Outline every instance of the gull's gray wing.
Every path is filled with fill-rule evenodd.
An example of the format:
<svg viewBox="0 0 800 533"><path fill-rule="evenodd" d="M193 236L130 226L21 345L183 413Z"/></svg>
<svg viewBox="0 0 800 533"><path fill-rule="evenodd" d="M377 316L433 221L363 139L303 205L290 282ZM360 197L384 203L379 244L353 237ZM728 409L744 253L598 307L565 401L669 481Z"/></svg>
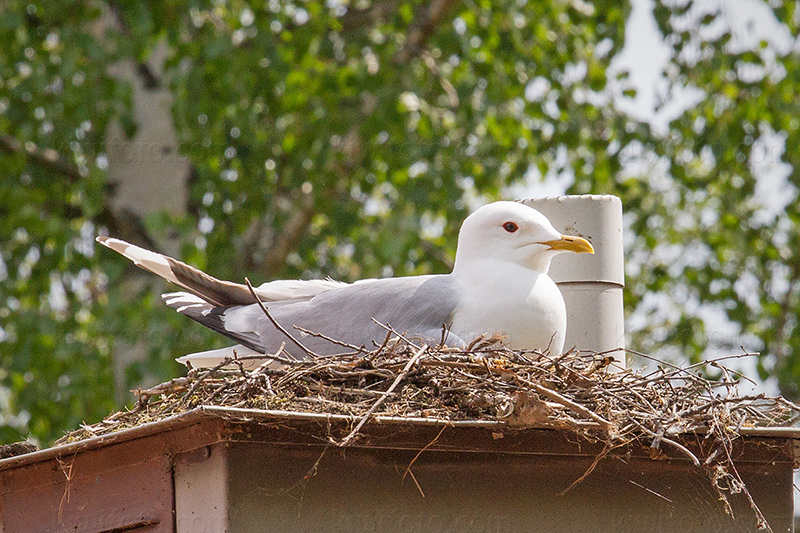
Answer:
<svg viewBox="0 0 800 533"><path fill-rule="evenodd" d="M372 349L386 337L387 330L374 322L373 318L381 323L391 325L394 330L429 343L438 343L442 337L443 328L450 326L459 299L451 275L434 275L365 280L322 292L309 299L299 299L265 302L270 314L279 324L311 351L321 355L341 353L343 348L324 339L302 333L295 326L350 344ZM301 359L306 355L289 339L272 324L257 305L215 306L186 293L172 293L163 296L167 304L202 324L260 352L275 352L284 342L286 351ZM449 333L446 340L448 345L462 346L465 341Z"/></svg>

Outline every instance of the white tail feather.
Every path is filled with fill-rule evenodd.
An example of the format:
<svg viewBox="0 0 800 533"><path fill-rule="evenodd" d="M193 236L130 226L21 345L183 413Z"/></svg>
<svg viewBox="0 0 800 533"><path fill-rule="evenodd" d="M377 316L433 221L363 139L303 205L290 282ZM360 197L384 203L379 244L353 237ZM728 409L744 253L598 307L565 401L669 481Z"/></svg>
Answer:
<svg viewBox="0 0 800 533"><path fill-rule="evenodd" d="M348 283L336 281L329 279L315 279L311 280L277 280L265 283L255 288L257 295L264 301L279 301L288 299L303 298L310 298L326 291L343 287L348 285Z"/></svg>
<svg viewBox="0 0 800 533"><path fill-rule="evenodd" d="M230 347L194 353L185 355L176 359L177 362L185 365L189 364L193 368L212 368L217 366L226 358L230 358L234 357L234 351L237 356L243 356L260 355L261 353L241 345L236 345ZM242 361L243 367L248 370L256 369L264 363L270 361L267 357L263 359L249 359ZM281 368L281 364L273 361L269 366L272 368ZM238 365L231 364L225 368L238 368Z"/></svg>
<svg viewBox="0 0 800 533"><path fill-rule="evenodd" d="M119 239L108 237L97 237L97 242L119 253L130 260L136 265L146 270L180 286L185 286L178 281L165 257L160 254L153 252L131 244Z"/></svg>

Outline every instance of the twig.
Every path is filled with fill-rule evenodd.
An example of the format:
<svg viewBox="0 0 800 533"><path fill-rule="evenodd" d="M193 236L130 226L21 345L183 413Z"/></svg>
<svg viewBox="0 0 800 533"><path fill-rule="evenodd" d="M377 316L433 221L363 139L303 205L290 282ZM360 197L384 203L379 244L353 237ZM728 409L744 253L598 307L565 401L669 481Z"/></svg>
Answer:
<svg viewBox="0 0 800 533"><path fill-rule="evenodd" d="M386 334L384 340L381 345L377 347L377 348L373 353L373 355L378 353L383 352L392 336L393 332L390 328Z"/></svg>
<svg viewBox="0 0 800 533"><path fill-rule="evenodd" d="M396 377L394 381L384 394L375 402L348 436L343 439L340 443L337 443L338 446L346 446L358 433L363 426L369 419L369 418L375 411L388 397L394 390L397 386L408 374L413 365L421 358L428 348L427 346L422 346L408 362L402 372Z"/></svg>
<svg viewBox="0 0 800 533"><path fill-rule="evenodd" d="M662 435L660 436L645 426L635 419L628 413L626 411L626 415L629 420L650 436L658 439L663 442L668 444L681 451L691 459L695 466L700 466L701 464L699 460L689 449L675 441Z"/></svg>
<svg viewBox="0 0 800 533"><path fill-rule="evenodd" d="M219 364L203 373L192 385L186 393L182 398L180 403L185 404L199 386L210 376L215 372L226 366L231 363L233 359L230 357L225 357Z"/></svg>
<svg viewBox="0 0 800 533"><path fill-rule="evenodd" d="M727 461L727 465L733 472L734 479L738 482L749 503L751 508L756 515L757 522L756 527L760 530L764 529L770 533L774 533L772 529L759 507L754 500L742 479L736 467L732 457L728 439L724 434L724 429L717 427L717 432L721 433L719 440L726 455Z"/></svg>
<svg viewBox="0 0 800 533"><path fill-rule="evenodd" d="M267 353L241 356L237 356L238 361L247 361L251 360L258 361L265 359L270 360L267 362L277 362L289 366L307 366L316 363L312 360L305 360L291 359L277 355L278 352L282 351L282 349L275 353L275 355ZM234 362L232 358L230 362ZM282 346L286 344L283 342Z"/></svg>
<svg viewBox="0 0 800 533"><path fill-rule="evenodd" d="M310 357L313 358L317 358L320 356L307 348L278 323L271 315L254 289L248 278L245 279L246 284L250 292L255 299L257 304L265 315L276 328L287 337Z"/></svg>
<svg viewBox="0 0 800 533"><path fill-rule="evenodd" d="M673 501L665 496L662 495L634 481L629 479L629 482L634 485L670 503L673 503Z"/></svg>
<svg viewBox="0 0 800 533"><path fill-rule="evenodd" d="M333 344L352 349L356 353L363 353L367 352L364 346L359 347L345 342L337 340L323 334L311 331L302 327L295 325L292 326L303 333L328 341ZM340 354L343 355L352 355L350 354Z"/></svg>
<svg viewBox="0 0 800 533"><path fill-rule="evenodd" d="M410 346L416 349L420 349L420 346L414 343L407 338L402 334L398 332L389 324L384 324L372 317L371 320L376 324L384 328L391 334L395 335L406 343Z"/></svg>
<svg viewBox="0 0 800 533"><path fill-rule="evenodd" d="M606 430L611 429L611 423L585 407L567 398L556 392L534 382L516 376L519 380L540 394L547 397L557 403L559 403L586 417L590 418L600 424Z"/></svg>
<svg viewBox="0 0 800 533"><path fill-rule="evenodd" d="M587 469L579 478L574 481L565 489L558 495L563 496L574 487L580 483L593 472L593 471L602 459L606 457L611 450L612 449L610 445L606 444L603 449L594 459L591 465Z"/></svg>
<svg viewBox="0 0 800 533"><path fill-rule="evenodd" d="M419 451L414 457L408 465L404 473L402 480L405 480L406 475L409 474L414 475L411 471L411 467L416 461L424 451L431 447L435 443L436 443L443 433L447 426L443 426L439 432L434 439L421 449ZM424 498L424 492L423 495Z"/></svg>

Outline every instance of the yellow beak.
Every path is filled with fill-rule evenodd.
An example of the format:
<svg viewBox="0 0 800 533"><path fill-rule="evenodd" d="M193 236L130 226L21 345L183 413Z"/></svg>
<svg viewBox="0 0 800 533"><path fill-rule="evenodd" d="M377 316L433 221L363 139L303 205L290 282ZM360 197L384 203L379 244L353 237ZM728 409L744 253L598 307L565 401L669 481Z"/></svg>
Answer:
<svg viewBox="0 0 800 533"><path fill-rule="evenodd" d="M593 246L586 240L580 237L574 236L562 235L560 239L542 242L542 244L549 246L551 249L558 250L570 251L578 253L594 253Z"/></svg>

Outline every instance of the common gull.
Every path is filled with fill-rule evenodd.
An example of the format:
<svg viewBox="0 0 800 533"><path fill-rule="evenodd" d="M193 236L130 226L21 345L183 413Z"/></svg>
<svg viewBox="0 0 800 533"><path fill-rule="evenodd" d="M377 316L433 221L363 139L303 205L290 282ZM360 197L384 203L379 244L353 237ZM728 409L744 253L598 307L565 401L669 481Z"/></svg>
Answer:
<svg viewBox="0 0 800 533"><path fill-rule="evenodd" d="M454 266L450 274L368 279L347 283L327 279L271 281L253 289L280 329L275 326L253 297L246 285L219 280L182 262L111 237L99 236L97 241L128 258L136 264L186 290L162 295L167 305L198 322L238 342L237 346L182 356L178 361L197 367L215 366L230 355L273 354L284 344L284 354L297 359L309 358L309 353L328 355L342 352L342 346L307 331L371 350L387 336L387 328L434 345L444 339L448 346L464 346L480 335L499 333L509 348L547 350L558 355L563 349L567 320L563 297L548 273L552 258L561 252L594 253L591 244L581 237L560 234L542 213L519 202L499 201L480 207L465 219L460 230Z"/></svg>

